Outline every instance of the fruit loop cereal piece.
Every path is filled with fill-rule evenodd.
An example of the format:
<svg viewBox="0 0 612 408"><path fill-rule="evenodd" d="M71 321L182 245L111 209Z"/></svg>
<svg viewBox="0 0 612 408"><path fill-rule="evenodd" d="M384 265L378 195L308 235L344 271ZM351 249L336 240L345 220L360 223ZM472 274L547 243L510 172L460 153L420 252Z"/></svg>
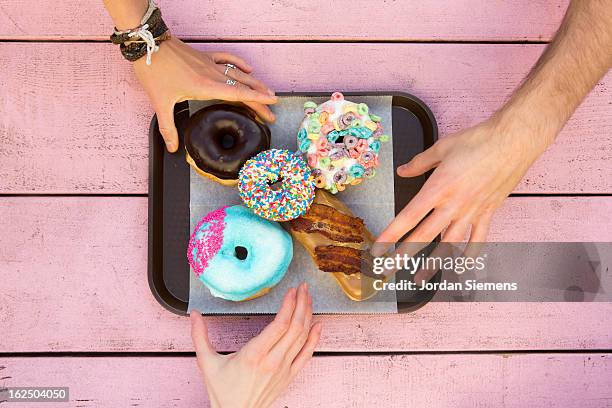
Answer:
<svg viewBox="0 0 612 408"><path fill-rule="evenodd" d="M240 171L238 187L240 196L247 207L260 217L275 221L287 221L298 217L306 213L314 198L315 184L315 179L310 168L299 153L293 153L288 150L272 149L260 153L247 161ZM274 183L279 183L278 188L274 188ZM302 142L310 140L304 138Z"/></svg>
<svg viewBox="0 0 612 408"><path fill-rule="evenodd" d="M335 194L339 191L343 191L347 185L359 185L364 178L374 178L379 161L378 157L382 142L389 142L389 136L383 133L380 116L373 114L365 103L356 103L345 100L343 94L339 92L334 92L329 100L318 106L310 100L304 104L305 117L299 129L297 138L300 151L306 155L308 165L316 172L316 187L325 189Z"/></svg>

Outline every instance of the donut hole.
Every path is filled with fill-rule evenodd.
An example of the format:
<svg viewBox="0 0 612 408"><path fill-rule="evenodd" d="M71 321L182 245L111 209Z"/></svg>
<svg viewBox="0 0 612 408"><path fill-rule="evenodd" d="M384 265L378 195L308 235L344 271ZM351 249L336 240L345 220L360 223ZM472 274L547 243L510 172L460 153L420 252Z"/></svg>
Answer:
<svg viewBox="0 0 612 408"><path fill-rule="evenodd" d="M283 186L283 181L280 177L275 180L268 180L267 183L270 189L274 191L276 191L281 190Z"/></svg>
<svg viewBox="0 0 612 408"><path fill-rule="evenodd" d="M233 148L236 144L236 135L226 132L224 132L220 135L219 139L219 143L222 147L224 149L228 150Z"/></svg>
<svg viewBox="0 0 612 408"><path fill-rule="evenodd" d="M344 142L344 136L339 136L336 141L335 143L339 144L343 144Z"/></svg>
<svg viewBox="0 0 612 408"><path fill-rule="evenodd" d="M235 249L235 256L240 260L244 260L246 259L248 255L248 251L246 247L240 246L236 246Z"/></svg>

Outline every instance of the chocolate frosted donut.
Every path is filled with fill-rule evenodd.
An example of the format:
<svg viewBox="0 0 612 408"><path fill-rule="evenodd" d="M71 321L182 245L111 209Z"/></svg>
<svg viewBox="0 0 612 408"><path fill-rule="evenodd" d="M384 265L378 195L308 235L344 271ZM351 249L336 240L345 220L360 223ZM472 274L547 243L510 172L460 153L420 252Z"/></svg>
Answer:
<svg viewBox="0 0 612 408"><path fill-rule="evenodd" d="M187 153L187 162L200 174L226 185L237 185L239 170L246 161L260 152L270 148L270 129L258 120L253 112L248 109L237 106L225 104L218 104L205 107L197 112L189 118L185 134L185 146Z"/></svg>

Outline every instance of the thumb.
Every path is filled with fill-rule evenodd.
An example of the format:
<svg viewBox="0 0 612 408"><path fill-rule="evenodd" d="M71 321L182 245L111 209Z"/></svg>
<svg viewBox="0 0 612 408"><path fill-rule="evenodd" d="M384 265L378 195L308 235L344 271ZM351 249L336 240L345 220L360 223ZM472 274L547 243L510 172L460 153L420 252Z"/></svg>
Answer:
<svg viewBox="0 0 612 408"><path fill-rule="evenodd" d="M208 327L203 317L199 311L194 310L190 314L192 340L195 348L198 359L198 363L201 364L216 354L216 353L211 344L208 335Z"/></svg>
<svg viewBox="0 0 612 408"><path fill-rule="evenodd" d="M172 153L178 149L178 133L174 121L174 107L172 104L168 107L161 108L156 110L159 130L165 142L168 151Z"/></svg>
<svg viewBox="0 0 612 408"><path fill-rule="evenodd" d="M402 177L415 177L420 175L435 167L439 164L440 160L439 156L434 152L433 147L415 156L407 163L398 167L397 170L397 174Z"/></svg>

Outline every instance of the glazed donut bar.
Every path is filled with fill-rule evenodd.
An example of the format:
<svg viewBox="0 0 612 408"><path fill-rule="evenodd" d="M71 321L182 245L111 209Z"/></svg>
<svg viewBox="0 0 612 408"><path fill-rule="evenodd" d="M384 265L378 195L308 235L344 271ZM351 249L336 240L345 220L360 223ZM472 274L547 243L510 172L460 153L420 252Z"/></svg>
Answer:
<svg viewBox="0 0 612 408"><path fill-rule="evenodd" d="M293 237L305 247L320 270L331 274L348 297L356 301L367 300L376 294L372 283L374 278L362 272L372 269L368 262L371 258L368 252L374 240L373 236L366 227L363 220L353 215L349 208L336 197L324 190L317 190L314 201L309 211L303 216L283 224L290 232Z"/></svg>

